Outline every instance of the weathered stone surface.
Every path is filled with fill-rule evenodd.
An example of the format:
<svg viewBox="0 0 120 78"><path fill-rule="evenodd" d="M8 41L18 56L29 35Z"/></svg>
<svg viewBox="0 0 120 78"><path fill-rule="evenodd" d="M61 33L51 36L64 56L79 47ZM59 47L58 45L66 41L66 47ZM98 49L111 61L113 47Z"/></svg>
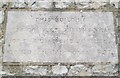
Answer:
<svg viewBox="0 0 120 78"><path fill-rule="evenodd" d="M2 36L2 30L1 29L3 21L4 15L3 16L3 11L0 11L0 39Z"/></svg>
<svg viewBox="0 0 120 78"><path fill-rule="evenodd" d="M110 2L120 2L120 0L110 0Z"/></svg>
<svg viewBox="0 0 120 78"><path fill-rule="evenodd" d="M56 65L58 66L52 66L52 71L53 75L65 75L68 71L67 67L66 66L62 66Z"/></svg>
<svg viewBox="0 0 120 78"><path fill-rule="evenodd" d="M110 2L110 4L116 8L119 8L120 7L120 3L116 2Z"/></svg>
<svg viewBox="0 0 120 78"><path fill-rule="evenodd" d="M117 56L117 49L115 41L115 37L114 26L113 16L112 12L85 12L81 13L77 12L39 12L41 11L33 12L29 12L23 11L19 12L15 11L9 11L8 14L8 19L7 26L5 43L4 50L4 57L3 61L8 62L26 62L30 61L35 62L111 62L118 61Z"/></svg>
<svg viewBox="0 0 120 78"><path fill-rule="evenodd" d="M4 12L2 11L0 11L0 65L2 62L2 54L3 42L4 41L2 37L3 37L3 33L1 27L2 29L2 25L4 18Z"/></svg>
<svg viewBox="0 0 120 78"><path fill-rule="evenodd" d="M28 3L28 7L30 7L32 9L48 9L52 8L52 2L46 2L42 1L44 2L31 2L33 3L29 2Z"/></svg>
<svg viewBox="0 0 120 78"><path fill-rule="evenodd" d="M80 2L83 3L81 2L86 3L91 2L91 0L75 0L75 2Z"/></svg>
<svg viewBox="0 0 120 78"><path fill-rule="evenodd" d="M64 9L69 7L69 6L71 2L56 2L55 7L56 8L64 8Z"/></svg>
<svg viewBox="0 0 120 78"><path fill-rule="evenodd" d="M2 8L3 4L4 3L0 2L0 10Z"/></svg>
<svg viewBox="0 0 120 78"><path fill-rule="evenodd" d="M96 9L101 7L107 4L108 3L101 3L97 2L93 3L85 3L77 2L76 4L77 8L81 9L85 8L89 9L93 8Z"/></svg>
<svg viewBox="0 0 120 78"><path fill-rule="evenodd" d="M4 19L4 12L2 11L0 11L0 27Z"/></svg>
<svg viewBox="0 0 120 78"><path fill-rule="evenodd" d="M88 70L90 70L91 69L86 66L82 65L74 65L76 66L71 66L71 67L68 74L70 76L91 76L92 74L92 72Z"/></svg>
<svg viewBox="0 0 120 78"><path fill-rule="evenodd" d="M22 66L3 66L2 69L1 73L3 74L1 75L7 75L5 76L10 75L22 75Z"/></svg>
<svg viewBox="0 0 120 78"><path fill-rule="evenodd" d="M76 7L79 8L91 8L89 6L91 5L88 3L84 3L76 2Z"/></svg>
<svg viewBox="0 0 120 78"><path fill-rule="evenodd" d="M90 3L88 8L92 8L96 9L101 7L107 4L108 3Z"/></svg>
<svg viewBox="0 0 120 78"><path fill-rule="evenodd" d="M26 6L27 5L23 2L12 2L11 5L12 8L25 8Z"/></svg>
<svg viewBox="0 0 120 78"><path fill-rule="evenodd" d="M93 2L104 3L111 1L109 0L91 0L91 2Z"/></svg>
<svg viewBox="0 0 120 78"><path fill-rule="evenodd" d="M2 65L0 65L0 77L2 77Z"/></svg>
<svg viewBox="0 0 120 78"><path fill-rule="evenodd" d="M9 4L5 1L0 1L0 9L4 8L2 7L7 5Z"/></svg>
<svg viewBox="0 0 120 78"><path fill-rule="evenodd" d="M28 74L33 75L33 74L38 75L47 75L47 70L48 72L47 67L48 66L26 66L23 71Z"/></svg>
<svg viewBox="0 0 120 78"><path fill-rule="evenodd" d="M119 2L120 0L91 0L91 2L97 2L101 3L102 2L103 3L108 2L106 3L113 2Z"/></svg>
<svg viewBox="0 0 120 78"><path fill-rule="evenodd" d="M118 66L114 65L116 64L109 63L111 64L105 64L103 65L101 64L93 66L92 70L92 74L95 75L100 76L98 75L111 76L118 75Z"/></svg>
<svg viewBox="0 0 120 78"><path fill-rule="evenodd" d="M14 0L13 2L12 0L11 7L14 8L27 8L36 9L40 9L44 8L47 9L52 7L52 1L48 0L50 1L46 0Z"/></svg>

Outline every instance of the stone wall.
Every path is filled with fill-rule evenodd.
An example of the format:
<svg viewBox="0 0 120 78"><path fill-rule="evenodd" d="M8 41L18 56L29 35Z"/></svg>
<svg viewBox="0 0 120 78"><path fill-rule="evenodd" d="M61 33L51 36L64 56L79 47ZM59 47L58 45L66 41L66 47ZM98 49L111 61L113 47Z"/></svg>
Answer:
<svg viewBox="0 0 120 78"><path fill-rule="evenodd" d="M3 51L5 40L6 25L8 16L8 11L51 11L49 12L56 11L67 11L90 12L88 11L97 12L113 12L114 16L115 23L116 39L117 45L119 45L119 24L118 19L119 17L118 12L119 14L119 10L118 6L120 5L119 0L80 0L64 0L55 0L57 1L49 0L31 0L33 1L27 0L12 0L6 1L8 0L2 1L0 0L0 39L0 70L1 68L0 72L1 76L6 76L10 75L17 76L40 76L38 75L45 76L110 76L118 76L118 63L104 62L84 62L66 63L59 63L57 62L53 63L47 62L49 63L38 63L26 62L28 63L22 62L3 62L3 57L4 51ZM119 56L119 53L118 54Z"/></svg>

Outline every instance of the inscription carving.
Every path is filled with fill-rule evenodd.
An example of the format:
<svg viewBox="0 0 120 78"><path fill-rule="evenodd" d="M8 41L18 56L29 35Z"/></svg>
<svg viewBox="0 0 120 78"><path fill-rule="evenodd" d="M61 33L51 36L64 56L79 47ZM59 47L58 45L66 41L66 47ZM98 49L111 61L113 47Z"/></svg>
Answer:
<svg viewBox="0 0 120 78"><path fill-rule="evenodd" d="M26 62L30 61L35 62L96 62L100 62L117 61L117 49L115 41L114 22L112 12L82 12L84 13L76 12L28 12L22 11L18 12L14 11L10 11L9 13L8 11L8 19L6 35L5 41L4 52L5 50L4 57L4 61L17 62Z"/></svg>

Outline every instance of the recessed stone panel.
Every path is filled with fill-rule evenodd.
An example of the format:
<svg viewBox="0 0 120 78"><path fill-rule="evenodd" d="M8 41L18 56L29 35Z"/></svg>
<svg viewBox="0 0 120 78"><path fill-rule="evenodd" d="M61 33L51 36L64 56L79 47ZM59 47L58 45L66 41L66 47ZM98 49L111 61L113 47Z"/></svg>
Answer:
<svg viewBox="0 0 120 78"><path fill-rule="evenodd" d="M27 11L10 11L9 10L8 15L5 40L3 61L6 62L116 62L118 61L117 56L117 47L115 37L113 13L111 12L60 12L52 12L32 11L33 12Z"/></svg>

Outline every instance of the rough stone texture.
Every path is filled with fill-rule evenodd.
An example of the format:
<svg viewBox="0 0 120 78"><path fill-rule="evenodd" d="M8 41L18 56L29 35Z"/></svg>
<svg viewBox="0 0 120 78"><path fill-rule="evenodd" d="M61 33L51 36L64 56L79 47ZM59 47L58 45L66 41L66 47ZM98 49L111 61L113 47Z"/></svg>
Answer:
<svg viewBox="0 0 120 78"><path fill-rule="evenodd" d="M116 64L117 64L117 62L115 63L113 62L101 64L102 63L96 64L94 61L93 63L95 64L89 65L91 63L81 64L74 64L67 69L67 66L54 66L51 68L49 68L49 65L51 65L51 63L48 63L48 67L46 66L36 66L38 65L34 66L29 65L22 68L21 65L19 66L16 65L16 63L10 63L14 65L9 66L9 62L7 67L3 62L3 66L0 66L0 76L3 75L22 75L20 76L29 75L65 75L63 74L67 75L67 74L71 76L81 76L83 75L88 76L92 74L97 76L102 75L108 76L109 75L117 75L118 67ZM114 10L119 6L118 3L120 0L55 0L55 4L54 2L53 4L51 0L15 0L13 1L9 0L9 2L12 2L8 5L10 6L5 6L9 4L6 2L4 2L8 0L1 0L0 1L0 10L5 10L5 11L9 10L13 10L13 8L18 11L23 10L37 10L41 11L42 10L47 9L51 11L53 10L57 11L66 10L64 11L68 10L71 11L79 9L81 13L84 10L88 11L88 12L94 10L94 8L97 12L99 8L99 11L104 11L103 9L103 8L107 9L105 11L109 11L108 8ZM2 48L1 46L3 46L4 40L1 35L1 29L0 27L0 48ZM0 20L1 18L2 12L1 14L0 12ZM2 52L2 49L0 49L0 52ZM5 25L6 22L2 23ZM89 11L87 10L85 9L90 9ZM10 9L8 8L11 7ZM58 9L53 9L56 8ZM120 67L119 70L120 72ZM113 12L112 10L111 12ZM21 20L23 20L22 18ZM54 72L53 70L54 68ZM90 2L91 1L93 2ZM7 8L9 9L6 9Z"/></svg>
<svg viewBox="0 0 120 78"><path fill-rule="evenodd" d="M81 2L86 3L91 2L91 0L75 0L75 2L80 2L83 3Z"/></svg>
<svg viewBox="0 0 120 78"><path fill-rule="evenodd" d="M0 11L0 27L4 19L4 12L2 11Z"/></svg>
<svg viewBox="0 0 120 78"><path fill-rule="evenodd" d="M66 66L62 66L56 65L58 66L52 66L52 71L53 75L63 75L67 74L68 70Z"/></svg>
<svg viewBox="0 0 120 78"><path fill-rule="evenodd" d="M56 2L55 7L56 8L64 8L64 9L69 7L70 3L71 2Z"/></svg>
<svg viewBox="0 0 120 78"><path fill-rule="evenodd" d="M77 2L76 4L77 8L85 8L92 9L92 8L96 9L101 7L107 4L108 3L83 3Z"/></svg>
<svg viewBox="0 0 120 78"><path fill-rule="evenodd" d="M4 8L4 7L8 5L8 2L7 2L3 0L4 1L0 1L0 10Z"/></svg>
<svg viewBox="0 0 120 78"><path fill-rule="evenodd" d="M10 7L13 8L30 8L34 10L35 9L43 9L46 8L44 9L51 8L52 8L52 2L51 1L43 0L25 0L27 1L24 0L20 1L22 0L15 0L12 2L11 3Z"/></svg>
<svg viewBox="0 0 120 78"><path fill-rule="evenodd" d="M92 74L93 73L89 70L91 69L84 65L74 65L76 66L71 66L71 67L69 71L68 75L73 76L91 76Z"/></svg>
<svg viewBox="0 0 120 78"><path fill-rule="evenodd" d="M116 64L114 64L110 63L112 64L101 65L103 64L96 65L92 67L92 74L95 76L99 76L97 75L101 76L102 75L107 76L111 76L118 75L117 71L118 73L118 67L114 65Z"/></svg>
<svg viewBox="0 0 120 78"><path fill-rule="evenodd" d="M118 61L117 56L117 49L115 41L115 36L113 20L112 16L113 16L111 12L85 12L81 13L77 12L49 12L27 12L23 11L19 12L14 11L10 11L9 13L8 11L8 20L7 24L6 37L5 41L6 41L4 49L4 54L3 61L6 62L26 62L30 61L37 62L111 62L115 61L116 62ZM21 20L19 21L14 22L16 21L15 20ZM51 56L48 55L51 54ZM38 43L40 44L35 44Z"/></svg>
<svg viewBox="0 0 120 78"><path fill-rule="evenodd" d="M95 2L102 3L100 2L105 3L111 1L109 0L91 0L91 2Z"/></svg>
<svg viewBox="0 0 120 78"><path fill-rule="evenodd" d="M2 26L2 24L4 20L4 12L2 11L0 11L0 66L2 62L2 53L3 41L4 41L2 37L3 37Z"/></svg>
<svg viewBox="0 0 120 78"><path fill-rule="evenodd" d="M37 2L28 2L28 7L31 7L33 9L45 9L52 8L52 2L47 2L45 1L41 2L43 1L39 2L35 1Z"/></svg>
<svg viewBox="0 0 120 78"><path fill-rule="evenodd" d="M47 67L48 66L26 66L23 70L26 74L35 75L43 75L41 76L46 75L47 75L48 70Z"/></svg>
<svg viewBox="0 0 120 78"><path fill-rule="evenodd" d="M23 70L22 72L22 66L3 66L2 71L1 72L3 76L6 75L12 75L10 76L17 75L22 75Z"/></svg>
<svg viewBox="0 0 120 78"><path fill-rule="evenodd" d="M23 2L13 2L12 4L11 2L11 7L14 8L25 8L26 4Z"/></svg>
<svg viewBox="0 0 120 78"><path fill-rule="evenodd" d="M78 9L83 8L91 9L94 8L94 9L102 7L100 6L104 6L104 5L109 3L113 5L115 5L116 8L118 8L118 2L116 1L100 0L92 0L94 1L86 0L79 0L71 1L65 0L67 1L62 0L58 1L60 0L55 1L49 0L38 0L40 1L36 0L31 0L33 1L28 0L24 1L26 0L15 0L11 2L10 7L13 8L29 8L33 10L44 9L53 9L51 8L63 9L74 8L75 9L80 8Z"/></svg>
<svg viewBox="0 0 120 78"><path fill-rule="evenodd" d="M110 0L110 2L119 2L120 0Z"/></svg>
<svg viewBox="0 0 120 78"><path fill-rule="evenodd" d="M0 1L0 9L1 9L3 5Z"/></svg>

